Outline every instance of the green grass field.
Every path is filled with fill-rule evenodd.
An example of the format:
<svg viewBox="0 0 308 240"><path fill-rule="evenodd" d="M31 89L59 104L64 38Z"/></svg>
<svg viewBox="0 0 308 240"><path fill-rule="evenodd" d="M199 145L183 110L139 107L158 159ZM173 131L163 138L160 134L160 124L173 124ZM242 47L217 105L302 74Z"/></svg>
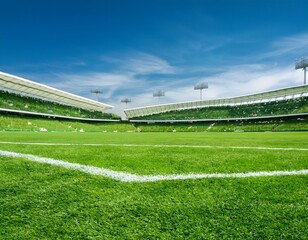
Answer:
<svg viewBox="0 0 308 240"><path fill-rule="evenodd" d="M308 175L264 177L172 180L152 182L121 182L102 176L98 176L47 164L31 162L23 158L14 158L0 155L0 239L308 239ZM29 133L1 132L0 137L0 150L34 155L139 175L156 175L202 173L241 173L265 171L287 171L308 169L308 132L278 133L99 133L41 133L37 132Z"/></svg>

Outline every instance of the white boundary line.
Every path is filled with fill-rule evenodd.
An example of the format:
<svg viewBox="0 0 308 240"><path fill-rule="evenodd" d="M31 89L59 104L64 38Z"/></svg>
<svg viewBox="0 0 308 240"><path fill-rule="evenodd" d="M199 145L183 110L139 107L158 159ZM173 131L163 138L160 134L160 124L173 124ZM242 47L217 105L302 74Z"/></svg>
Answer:
<svg viewBox="0 0 308 240"><path fill-rule="evenodd" d="M204 173L198 174L193 173L187 174L156 175L141 175L131 174L123 172L110 170L103 168L101 168L74 163L67 162L50 158L46 158L28 154L25 154L0 150L0 156L4 156L16 158L23 158L31 161L53 165L76 170L94 175L98 175L106 177L123 182L150 182L170 180L200 179L209 178L237 178L260 177L278 176L301 175L308 175L308 169L297 170L287 171L266 171L258 172L236 173L216 173L208 174Z"/></svg>
<svg viewBox="0 0 308 240"><path fill-rule="evenodd" d="M244 149L265 150L272 150L293 151L308 151L308 148L287 148L275 147L245 146L222 146L200 145L172 145L152 144L154 145L148 144L99 144L94 144L88 143L90 144L60 143L54 143L34 142L0 142L0 144L19 145L32 145L53 146L106 146L127 147L150 147L171 148L207 148L228 149Z"/></svg>
<svg viewBox="0 0 308 240"><path fill-rule="evenodd" d="M9 157L18 158L22 158L35 162L44 163L57 166L64 167L64 168L77 170L94 175L98 175L107 177L124 182L134 181L132 180L139 177L138 176L133 174L124 173L107 169L90 166L74 163L67 162L50 158L46 158L33 155L29 154L25 154L0 150L0 155Z"/></svg>

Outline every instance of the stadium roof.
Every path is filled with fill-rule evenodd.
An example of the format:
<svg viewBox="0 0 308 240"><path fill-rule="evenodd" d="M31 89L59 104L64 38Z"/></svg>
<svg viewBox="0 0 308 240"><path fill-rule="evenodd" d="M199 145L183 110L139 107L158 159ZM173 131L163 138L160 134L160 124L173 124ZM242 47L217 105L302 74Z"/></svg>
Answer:
<svg viewBox="0 0 308 240"><path fill-rule="evenodd" d="M126 109L124 111L128 118L151 115L154 114L171 111L178 110L190 109L195 108L200 108L212 106L237 105L245 104L249 104L261 102L267 102L271 101L304 96L308 96L308 85L304 85L302 86L298 86L270 91L248 95L229 98L209 100L197 101L183 102L168 104L157 105L138 108Z"/></svg>
<svg viewBox="0 0 308 240"><path fill-rule="evenodd" d="M0 89L17 92L21 94L35 97L48 100L48 101L57 102L62 104L90 110L103 111L113 107L110 105L106 104L76 95L60 90L38 83L16 76L2 72L0 72Z"/></svg>

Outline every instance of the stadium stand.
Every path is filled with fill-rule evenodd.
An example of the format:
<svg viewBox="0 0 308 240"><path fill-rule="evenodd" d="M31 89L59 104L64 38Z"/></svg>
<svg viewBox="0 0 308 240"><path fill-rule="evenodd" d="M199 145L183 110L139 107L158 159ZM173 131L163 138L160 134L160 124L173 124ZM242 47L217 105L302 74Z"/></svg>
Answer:
<svg viewBox="0 0 308 240"><path fill-rule="evenodd" d="M113 114L105 113L101 111L89 110L61 104L56 102L45 101L45 100L28 96L24 96L20 94L7 92L9 91L0 90L0 107L3 111L14 110L18 110L24 114L28 112L28 114L35 113L39 113L43 115L53 115L75 117L81 118L100 119L119 119L119 117Z"/></svg>
<svg viewBox="0 0 308 240"><path fill-rule="evenodd" d="M183 121L217 119L224 119L247 118L263 116L274 116L307 113L308 111L308 85L282 89L273 91L238 97L232 98L221 99L200 101L180 103L169 104L124 110L127 116L131 121L147 121L151 120L158 121Z"/></svg>
<svg viewBox="0 0 308 240"><path fill-rule="evenodd" d="M281 104L282 107L287 101L293 99L300 99L300 103L295 102L295 103L290 102L290 108L292 104L297 106L302 103L306 104L305 100L302 101L303 98L308 96L308 85L280 89L272 91L237 97L221 99L198 101L186 102L160 105L138 108L130 109L126 109L125 113L129 120L151 120L152 116L156 120L160 119L160 120L164 119L173 120L182 119L180 120L202 119L205 111L210 109L209 113L211 112L212 116L205 115L205 119L214 118L228 118L254 116L261 116L265 114L270 115L272 111L275 111L277 115L282 114L289 114L289 110L285 109L277 110L277 105ZM176 115L180 114L180 116L183 112L184 116L177 118ZM297 111L306 111L305 108ZM191 110L192 115L190 115L188 110ZM172 114L172 119L167 119L171 116ZM154 117L159 114L158 118ZM169 117L167 113L171 113ZM249 111L250 108L254 110ZM248 110L250 114L246 113ZM202 112L201 116L198 114Z"/></svg>
<svg viewBox="0 0 308 240"><path fill-rule="evenodd" d="M109 119L118 120L121 118L113 114L106 113L102 111L112 108L112 106L85 98L75 95L53 88L29 80L5 73L0 72L0 111L13 112L19 112L23 114L48 116L61 117L59 118L70 117L68 118L101 119L107 120Z"/></svg>
<svg viewBox="0 0 308 240"><path fill-rule="evenodd" d="M258 117L265 116L286 115L291 114L308 113L308 97L300 97L292 99L276 101L252 104L248 104L229 106L212 106L200 108L187 109L171 111L162 113L155 114L147 116L138 117L132 118L135 119L160 120L183 120L206 119L218 119L241 118Z"/></svg>
<svg viewBox="0 0 308 240"><path fill-rule="evenodd" d="M134 123L137 130L141 132L154 131L165 132L175 132L179 131L190 132L209 132L213 131L218 132L269 131L308 131L308 85L282 89L273 91L238 97L231 98L179 103L152 106L125 110L126 115L129 117L130 122Z"/></svg>
<svg viewBox="0 0 308 240"><path fill-rule="evenodd" d="M308 131L308 114L307 116L299 117L293 116L273 118L263 119L257 119L235 120L223 121L225 120L217 121L211 121L189 122L134 122L137 131L142 132L253 132L276 131Z"/></svg>

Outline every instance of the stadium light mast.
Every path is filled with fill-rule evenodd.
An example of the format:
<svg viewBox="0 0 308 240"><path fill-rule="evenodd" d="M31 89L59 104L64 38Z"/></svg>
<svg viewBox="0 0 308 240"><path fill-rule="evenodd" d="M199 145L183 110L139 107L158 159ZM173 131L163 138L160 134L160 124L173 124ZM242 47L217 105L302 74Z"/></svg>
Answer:
<svg viewBox="0 0 308 240"><path fill-rule="evenodd" d="M207 89L208 87L208 83L203 82L203 83L196 84L194 87L194 90L200 90L200 100L202 100L202 91L203 89Z"/></svg>
<svg viewBox="0 0 308 240"><path fill-rule="evenodd" d="M127 106L127 104L131 102L132 102L132 100L128 98L125 98L121 100L121 102L126 104L126 108Z"/></svg>
<svg viewBox="0 0 308 240"><path fill-rule="evenodd" d="M303 69L304 73L304 85L306 85L306 69L308 66L308 58L303 58L300 60L296 61L295 66L296 71L298 69Z"/></svg>
<svg viewBox="0 0 308 240"><path fill-rule="evenodd" d="M158 97L158 103L160 103L160 97L165 96L165 92L163 90L159 90L153 93L153 97Z"/></svg>
<svg viewBox="0 0 308 240"><path fill-rule="evenodd" d="M91 93L96 95L96 100L99 101L99 94L100 96L103 92L97 88L96 89L92 89L91 92Z"/></svg>

